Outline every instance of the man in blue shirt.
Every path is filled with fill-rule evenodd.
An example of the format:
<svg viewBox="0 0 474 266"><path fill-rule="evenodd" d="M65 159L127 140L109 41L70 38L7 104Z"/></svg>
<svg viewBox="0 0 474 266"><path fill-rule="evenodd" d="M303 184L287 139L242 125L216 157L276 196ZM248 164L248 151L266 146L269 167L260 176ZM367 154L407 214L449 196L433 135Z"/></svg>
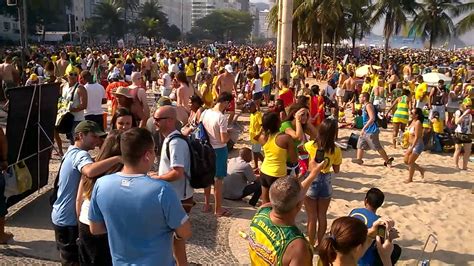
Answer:
<svg viewBox="0 0 474 266"><path fill-rule="evenodd" d="M350 212L349 216L356 218L362 221L366 224L368 228L371 228L374 222L381 218L376 213L377 209L383 204L384 200L384 195L382 191L377 188L371 188L366 194L366 196L364 200L365 208L359 208L355 209ZM371 265L383 265L374 242L367 250L363 256L360 260L359 258L358 265L362 266ZM400 245L394 244L394 249L391 256L392 264L395 265L399 258L401 254L401 250Z"/></svg>
<svg viewBox="0 0 474 266"><path fill-rule="evenodd" d="M384 165L390 167L394 159L393 156L389 158L386 152L380 142L379 137L380 131L378 127L376 122L377 118L377 111L373 104L369 100L370 96L366 91L360 95L359 99L362 106L362 113L363 127L360 134L357 144L357 158L352 162L359 164L363 164L363 159L364 150L376 150L381 156L384 160Z"/></svg>
<svg viewBox="0 0 474 266"><path fill-rule="evenodd" d="M101 234L108 233L109 244L114 265L125 265L129 264L146 265L175 265L172 248L173 237L178 240L188 239L191 235L191 224L173 188L168 182L146 176L155 161L154 143L151 133L143 128L132 128L122 134L120 142L121 150L124 166L121 172L103 177L98 179L93 189L89 211L90 229L92 234Z"/></svg>
<svg viewBox="0 0 474 266"><path fill-rule="evenodd" d="M106 134L100 128L98 124L92 121L85 120L79 123L74 132L75 145L71 145L65 154L59 171L57 197L53 205L51 216L55 234L57 246L60 252L61 261L66 264L71 263L78 263L78 248L76 242L78 235L76 207L75 205L78 188L81 176L85 176L85 178L94 178L104 173L114 165L121 162L121 158L118 156L113 157L94 163L88 151L93 149L101 143L101 137Z"/></svg>

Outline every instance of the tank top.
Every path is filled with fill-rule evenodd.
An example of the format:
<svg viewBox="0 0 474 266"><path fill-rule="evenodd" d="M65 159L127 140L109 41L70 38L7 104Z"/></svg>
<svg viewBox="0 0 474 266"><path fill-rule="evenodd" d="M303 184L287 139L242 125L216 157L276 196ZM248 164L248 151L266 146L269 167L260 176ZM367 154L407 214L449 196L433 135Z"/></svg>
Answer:
<svg viewBox="0 0 474 266"><path fill-rule="evenodd" d="M409 116L407 100L409 98L405 95L403 95L401 99L397 105L397 108L394 114L394 122L399 122L407 124L408 122Z"/></svg>
<svg viewBox="0 0 474 266"><path fill-rule="evenodd" d="M252 265L282 265L284 253L290 243L296 239L305 239L305 238L301 231L295 226L282 226L273 224L270 218L271 207L265 207L259 209L250 224L250 234L248 238L250 259ZM311 250L308 243L308 249Z"/></svg>
<svg viewBox="0 0 474 266"><path fill-rule="evenodd" d="M269 176L276 177L282 177L286 176L287 171L286 167L287 155L287 150L280 147L276 144L276 137L280 134L278 133L270 136L266 143L263 145L263 149L265 157L261 166L261 172Z"/></svg>
<svg viewBox="0 0 474 266"><path fill-rule="evenodd" d="M363 124L366 125L370 119L370 118L367 111L367 105L365 105L362 109L362 116ZM366 128L365 132L369 134L376 133L379 131L378 127L374 121L373 123ZM377 115L374 107L371 108L374 108L375 115Z"/></svg>

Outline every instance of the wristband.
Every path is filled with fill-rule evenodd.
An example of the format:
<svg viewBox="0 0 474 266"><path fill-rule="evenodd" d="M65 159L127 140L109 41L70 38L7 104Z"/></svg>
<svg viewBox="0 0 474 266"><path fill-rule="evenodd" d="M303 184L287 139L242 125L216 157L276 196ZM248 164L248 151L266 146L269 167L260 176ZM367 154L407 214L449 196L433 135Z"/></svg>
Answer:
<svg viewBox="0 0 474 266"><path fill-rule="evenodd" d="M178 233L177 235L175 231L173 235L174 237L174 239L179 240L183 240L183 238L179 236L178 237Z"/></svg>

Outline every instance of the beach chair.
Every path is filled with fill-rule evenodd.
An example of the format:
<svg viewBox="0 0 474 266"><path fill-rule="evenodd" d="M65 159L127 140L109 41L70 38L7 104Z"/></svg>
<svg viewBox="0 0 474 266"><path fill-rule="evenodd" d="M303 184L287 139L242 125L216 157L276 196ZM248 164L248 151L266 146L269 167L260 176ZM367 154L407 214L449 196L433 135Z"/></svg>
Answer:
<svg viewBox="0 0 474 266"><path fill-rule="evenodd" d="M436 250L438 244L438 240L436 236L434 234L430 234L427 239L424 246L421 254L416 265L419 266L429 266L434 253Z"/></svg>

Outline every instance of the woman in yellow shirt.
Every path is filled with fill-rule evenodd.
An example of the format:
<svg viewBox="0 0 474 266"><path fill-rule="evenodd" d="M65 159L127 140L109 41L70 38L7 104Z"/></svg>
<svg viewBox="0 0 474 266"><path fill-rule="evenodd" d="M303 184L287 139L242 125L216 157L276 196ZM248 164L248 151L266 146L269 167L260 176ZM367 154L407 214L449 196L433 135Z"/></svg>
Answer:
<svg viewBox="0 0 474 266"><path fill-rule="evenodd" d="M327 211L331 200L332 192L332 185L331 180L333 171L338 174L342 160L342 153L340 148L335 146L335 141L337 130L337 122L332 119L325 119L319 127L317 137L315 141L307 142L304 146L310 156L310 160L314 160L317 162L324 160L329 160L325 168L321 171L316 179L312 183L306 195L304 203L306 211L308 215L307 232L310 244L314 247L316 240L315 238L317 233L318 246L320 244L325 234L327 227ZM316 231L316 225L318 225L318 230Z"/></svg>
<svg viewBox="0 0 474 266"><path fill-rule="evenodd" d="M287 161L297 165L297 157L294 145L293 140L289 135L279 132L280 124L279 114L274 112L264 114L262 121L262 133L258 139L259 143L263 145L263 149L265 156L260 171L261 173L260 177L262 189L262 201L264 204L269 202L269 188L278 178L287 176Z"/></svg>

